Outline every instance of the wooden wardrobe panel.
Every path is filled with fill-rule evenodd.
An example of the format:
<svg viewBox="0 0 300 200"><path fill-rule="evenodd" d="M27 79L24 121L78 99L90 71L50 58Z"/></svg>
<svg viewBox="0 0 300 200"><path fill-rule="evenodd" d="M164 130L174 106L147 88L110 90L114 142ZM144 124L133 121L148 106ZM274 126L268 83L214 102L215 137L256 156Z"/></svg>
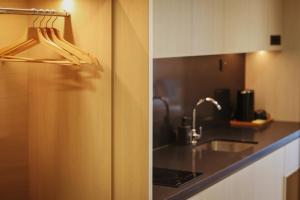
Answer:
<svg viewBox="0 0 300 200"><path fill-rule="evenodd" d="M27 129L28 111L28 75L27 64L5 63L0 63L0 199L6 200L29 200L28 191L28 133ZM23 35L28 22L28 17L24 16L4 15L0 15L0 26L2 27L0 33L0 48L8 45ZM1 7L27 7L27 1L23 0L1 0Z"/></svg>
<svg viewBox="0 0 300 200"><path fill-rule="evenodd" d="M149 118L149 72L149 53L148 34L149 30L148 13L148 0L134 0L130 1L124 0L117 0L113 2L113 66L114 70L113 75L113 171L113 200L147 200L149 193L148 175L149 173L149 128L148 124Z"/></svg>
<svg viewBox="0 0 300 200"><path fill-rule="evenodd" d="M73 42L79 47L96 56L104 68L104 73L91 73L91 69L85 68L79 71L75 71L71 68L63 66L32 64L29 70L29 145L30 187L31 200L111 200L111 194L111 92L112 88L111 69L111 0L78 0L74 1L52 0L30 0L30 7L43 8L52 8L60 10L68 8L73 16L65 21L60 17L54 25L61 30L65 29L65 38ZM32 55L55 57L54 53L46 51L42 46L31 50ZM70 6L64 2L74 2Z"/></svg>
<svg viewBox="0 0 300 200"><path fill-rule="evenodd" d="M65 38L98 57L104 68L104 73L98 74L90 73L88 68L76 72L72 68L52 65L28 64L28 68L22 68L6 67L7 72L12 73L16 80L10 84L8 89L1 87L9 96L13 109L6 108L17 118L8 121L10 125L7 130L18 130L24 134L20 140L24 140L21 153L26 154L24 173L26 182L23 187L17 187L25 190L29 190L30 200L106 200L115 199L148 199L149 192L148 187L149 158L148 123L149 88L148 79L149 72L148 65L149 61L148 40L148 1L114 1L114 14L112 15L112 0L79 0L75 1L59 0L29 0L29 4L21 7L52 8L59 10L63 9L66 2L74 2L71 7L72 18L66 20L58 19L55 24L56 28L65 29ZM38 46L29 51L28 55L37 55L41 57L53 57L57 55ZM20 25L22 34L33 18ZM3 37L19 35L15 30L11 34L7 34ZM20 94L16 95L11 91L17 88ZM114 65L114 76L112 80L112 61ZM112 16L114 20L114 34L112 30ZM21 105L21 109L17 106L12 102L16 102ZM114 86L112 100L112 81ZM19 7L18 3L17 5L8 7ZM0 40L0 44L7 42ZM9 79L9 75L2 80ZM114 131L112 140L112 127ZM0 99L6 101L2 96ZM27 199L22 197L16 199Z"/></svg>

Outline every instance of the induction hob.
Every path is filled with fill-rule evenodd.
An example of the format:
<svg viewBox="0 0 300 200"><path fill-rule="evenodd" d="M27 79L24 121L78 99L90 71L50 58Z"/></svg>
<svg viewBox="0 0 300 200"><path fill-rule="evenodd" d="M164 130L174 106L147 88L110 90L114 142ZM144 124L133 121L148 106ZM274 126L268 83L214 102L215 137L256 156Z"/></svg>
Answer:
<svg viewBox="0 0 300 200"><path fill-rule="evenodd" d="M172 187L178 187L185 183L186 183L197 177L201 176L203 174L200 172L194 172L178 170L161 168L154 167L153 170L153 184L156 185Z"/></svg>

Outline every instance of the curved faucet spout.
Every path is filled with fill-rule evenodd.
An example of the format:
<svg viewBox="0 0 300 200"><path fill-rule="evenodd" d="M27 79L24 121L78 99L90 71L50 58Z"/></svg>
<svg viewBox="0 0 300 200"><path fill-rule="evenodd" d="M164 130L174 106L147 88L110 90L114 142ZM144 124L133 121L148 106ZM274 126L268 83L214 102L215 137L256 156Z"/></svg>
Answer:
<svg viewBox="0 0 300 200"><path fill-rule="evenodd" d="M209 102L213 104L217 107L218 110L221 110L222 108L220 104L215 100L213 98L207 97L208 98L201 99L199 100L194 108L198 107L199 105L205 102Z"/></svg>
<svg viewBox="0 0 300 200"><path fill-rule="evenodd" d="M196 127L196 108L202 104L202 103L206 102L211 103L216 106L217 109L220 110L222 109L221 105L214 99L209 97L207 97L203 99L199 99L199 100L196 104L193 109L193 118L192 131L193 139L192 143L195 144L197 143L197 139L198 141L201 137L201 133L199 134L197 134Z"/></svg>

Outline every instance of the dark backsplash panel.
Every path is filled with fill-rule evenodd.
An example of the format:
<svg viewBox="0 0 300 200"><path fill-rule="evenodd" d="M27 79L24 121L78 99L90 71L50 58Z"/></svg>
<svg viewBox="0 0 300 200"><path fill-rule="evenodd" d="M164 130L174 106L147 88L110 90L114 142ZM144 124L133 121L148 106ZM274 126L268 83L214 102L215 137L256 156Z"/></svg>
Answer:
<svg viewBox="0 0 300 200"><path fill-rule="evenodd" d="M206 56L190 57L174 58L154 59L154 96L158 97L162 97L169 103L170 111L170 120L166 116L166 111L165 104L161 101L157 99L153 101L153 144L155 148L174 142L175 134L174 132L181 122L181 118L184 116L192 117L192 108L199 98L212 97L217 99L223 107L222 113L218 112L211 104L202 104L197 110L197 124L201 123L206 129L210 128L217 123L222 123L227 124L232 115L236 104L236 96L237 90L244 89L245 85L245 54L233 54L231 55L222 55Z"/></svg>

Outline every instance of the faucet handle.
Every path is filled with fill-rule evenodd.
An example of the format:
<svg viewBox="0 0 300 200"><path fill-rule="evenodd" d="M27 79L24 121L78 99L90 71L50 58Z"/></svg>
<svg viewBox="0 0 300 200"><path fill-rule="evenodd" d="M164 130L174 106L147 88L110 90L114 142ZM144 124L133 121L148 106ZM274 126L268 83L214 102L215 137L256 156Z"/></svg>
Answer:
<svg viewBox="0 0 300 200"><path fill-rule="evenodd" d="M195 144L193 145L197 144L200 139L201 139L202 135L202 128L200 125L199 130L199 135L196 131L196 129L192 129L192 144Z"/></svg>
<svg viewBox="0 0 300 200"><path fill-rule="evenodd" d="M201 139L203 130L202 126L199 126L199 139L197 140Z"/></svg>
<svg viewBox="0 0 300 200"><path fill-rule="evenodd" d="M192 142L190 142L194 145L196 145L201 138L202 136L202 126L199 126L199 135L196 131L196 129L192 129Z"/></svg>

